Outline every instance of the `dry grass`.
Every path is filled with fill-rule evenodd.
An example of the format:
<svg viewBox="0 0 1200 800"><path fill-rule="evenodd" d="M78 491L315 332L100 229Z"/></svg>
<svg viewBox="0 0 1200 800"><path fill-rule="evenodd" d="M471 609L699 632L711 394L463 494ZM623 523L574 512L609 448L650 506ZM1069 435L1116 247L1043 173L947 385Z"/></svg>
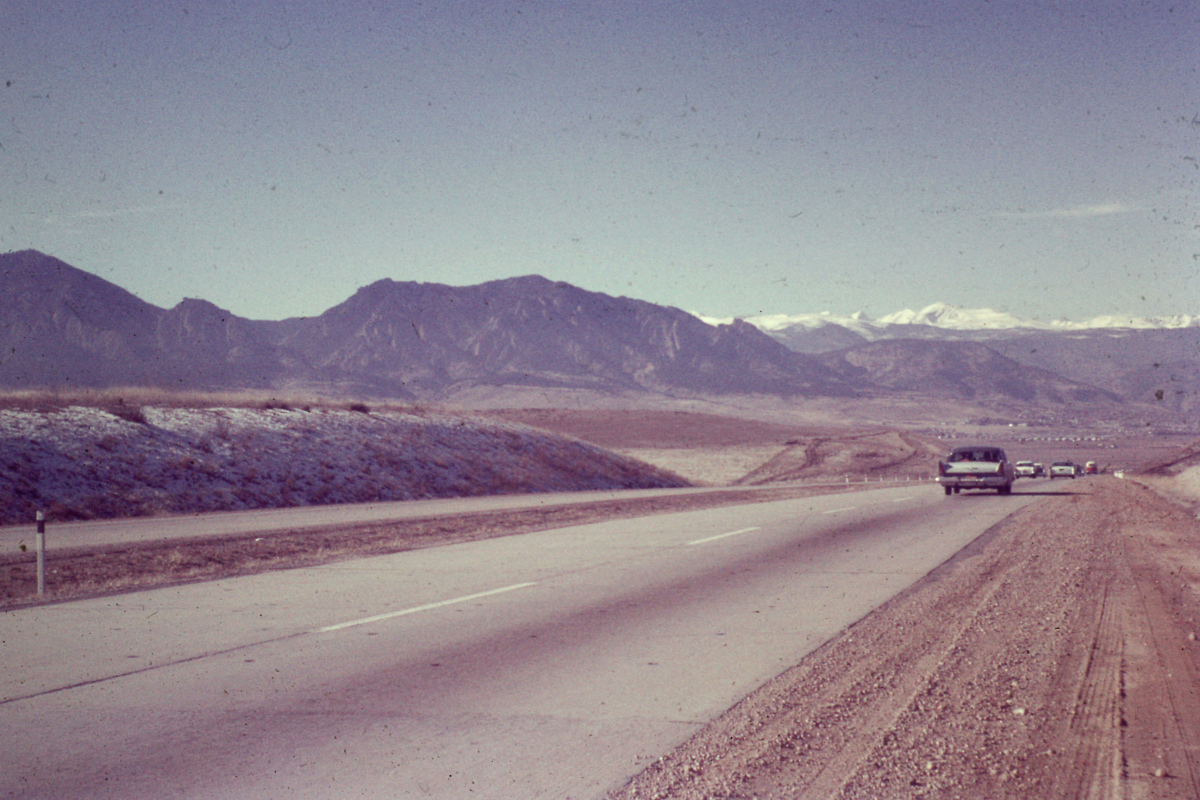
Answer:
<svg viewBox="0 0 1200 800"><path fill-rule="evenodd" d="M45 389L0 391L0 409L20 411L52 411L72 407L100 408L120 415L118 410L151 407L185 409L231 408L261 409L346 410L368 412L373 409L404 412L419 415L429 412L425 404L402 403L391 400L370 400L366 398L341 398L309 394L292 394L253 390L217 392L195 391L179 391L149 387L109 387L100 389L83 388L58 390Z"/></svg>

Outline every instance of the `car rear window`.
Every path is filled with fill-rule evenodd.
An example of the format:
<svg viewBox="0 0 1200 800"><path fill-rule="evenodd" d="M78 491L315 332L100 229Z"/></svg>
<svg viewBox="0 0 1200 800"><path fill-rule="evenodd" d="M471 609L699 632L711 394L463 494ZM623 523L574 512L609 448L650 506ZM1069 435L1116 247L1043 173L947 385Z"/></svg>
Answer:
<svg viewBox="0 0 1200 800"><path fill-rule="evenodd" d="M949 462L997 462L1001 461L1000 451L996 449L984 448L970 449L956 450L952 452L949 458Z"/></svg>

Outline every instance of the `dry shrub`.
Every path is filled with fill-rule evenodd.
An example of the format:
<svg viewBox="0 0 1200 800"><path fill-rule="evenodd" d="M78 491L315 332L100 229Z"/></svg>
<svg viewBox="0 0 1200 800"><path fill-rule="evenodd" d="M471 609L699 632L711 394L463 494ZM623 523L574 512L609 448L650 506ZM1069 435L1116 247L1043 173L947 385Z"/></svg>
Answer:
<svg viewBox="0 0 1200 800"><path fill-rule="evenodd" d="M105 410L112 415L129 422L144 425L148 425L149 423L141 406L126 404L119 399L115 405L105 407Z"/></svg>

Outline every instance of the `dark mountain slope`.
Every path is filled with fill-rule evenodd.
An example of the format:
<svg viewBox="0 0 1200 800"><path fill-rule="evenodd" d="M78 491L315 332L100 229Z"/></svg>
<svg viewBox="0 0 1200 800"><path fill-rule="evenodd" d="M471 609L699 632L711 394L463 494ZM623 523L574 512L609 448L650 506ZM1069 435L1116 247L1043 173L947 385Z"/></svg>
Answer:
<svg viewBox="0 0 1200 800"><path fill-rule="evenodd" d="M64 384L88 386L155 381L158 354L153 335L160 310L105 280L32 250L0 255L0 385L16 388Z"/></svg>
<svg viewBox="0 0 1200 800"><path fill-rule="evenodd" d="M845 394L845 385L833 372L811 358L794 353L746 323L713 327L682 311L626 298L615 298L533 276L457 288L442 285L384 280L370 285L316 319L284 321L277 342L303 354L315 366L387 380L423 392L440 392L477 384L564 386L613 390L686 391L704 393Z"/></svg>
<svg viewBox="0 0 1200 800"><path fill-rule="evenodd" d="M147 303L108 282L34 251L0 255L0 388L132 385L215 390L242 389L296 390L404 398L437 397L476 385L521 385L588 388L604 392L635 391L694 394L845 395L846 383L834 372L807 355L796 354L746 323L712 327L677 309L587 291L533 276L462 287L379 280L318 317L273 322L244 320L204 300L188 299L168 311Z"/></svg>
<svg viewBox="0 0 1200 800"><path fill-rule="evenodd" d="M990 342L989 346L1014 360L1094 384L1130 400L1155 403L1179 412L1194 413L1200 409L1200 327L1175 329L1093 331L1065 333L1033 333Z"/></svg>
<svg viewBox="0 0 1200 800"><path fill-rule="evenodd" d="M980 343L963 341L949 342L922 340L885 340L854 347L821 356L824 362L847 377L906 393L929 393L966 400L983 400L994 398L1019 401L1031 405L1060 405L1068 403L1120 403L1121 397L1093 386L1069 380L1055 373L1021 364Z"/></svg>

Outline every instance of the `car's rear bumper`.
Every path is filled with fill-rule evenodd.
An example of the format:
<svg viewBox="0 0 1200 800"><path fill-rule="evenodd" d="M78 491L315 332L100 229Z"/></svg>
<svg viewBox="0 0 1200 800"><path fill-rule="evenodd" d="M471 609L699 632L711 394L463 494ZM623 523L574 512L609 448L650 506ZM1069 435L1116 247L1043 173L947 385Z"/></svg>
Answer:
<svg viewBox="0 0 1200 800"><path fill-rule="evenodd" d="M978 476L968 475L961 476L953 475L937 476L937 482L943 486L960 489L996 489L1010 484L1011 480L1001 475L982 475Z"/></svg>

